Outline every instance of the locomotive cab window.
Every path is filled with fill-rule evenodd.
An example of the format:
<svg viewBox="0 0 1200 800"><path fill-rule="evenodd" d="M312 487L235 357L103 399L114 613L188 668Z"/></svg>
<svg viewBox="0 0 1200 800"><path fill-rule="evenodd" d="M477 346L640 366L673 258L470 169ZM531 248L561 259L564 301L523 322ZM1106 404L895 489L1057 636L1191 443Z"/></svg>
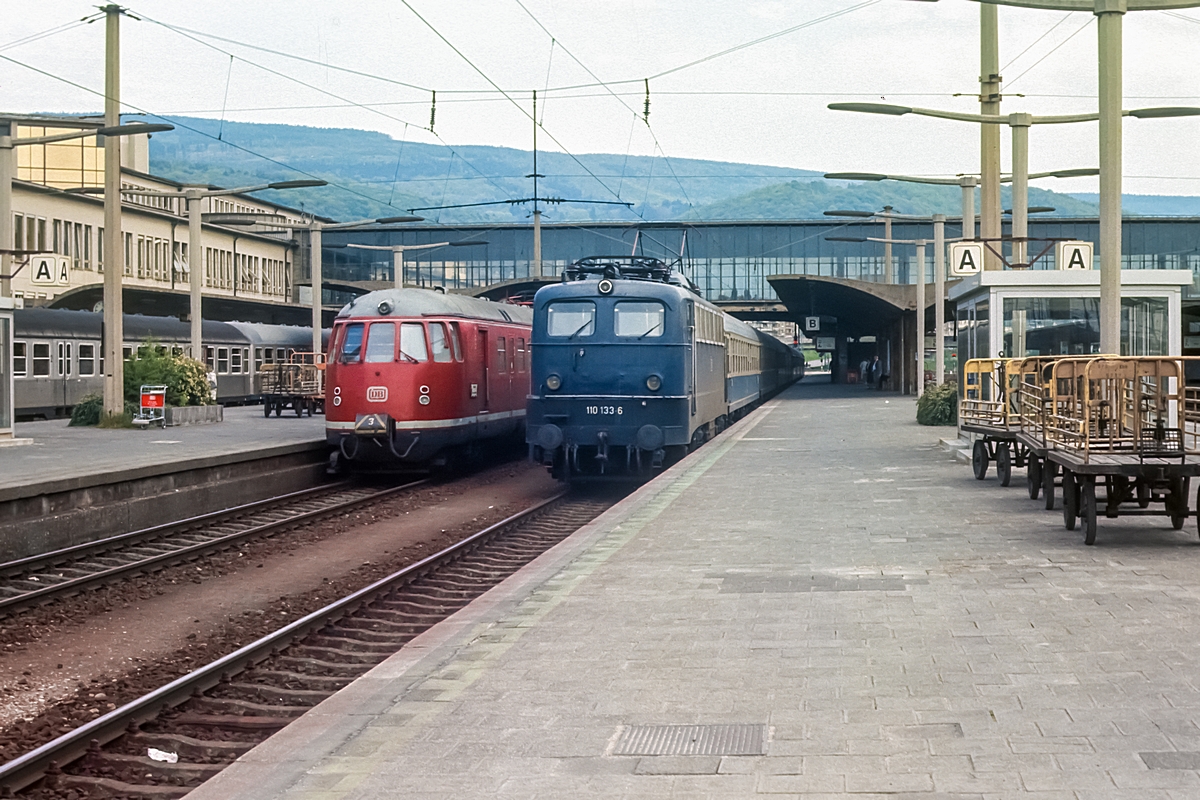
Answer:
<svg viewBox="0 0 1200 800"><path fill-rule="evenodd" d="M429 323L429 336L432 354L434 362L443 363L451 362L452 358L451 348L447 338L446 329L444 323Z"/></svg>
<svg viewBox="0 0 1200 800"><path fill-rule="evenodd" d="M396 359L395 324L389 322L371 323L369 329L364 360L368 363L389 363Z"/></svg>
<svg viewBox="0 0 1200 800"><path fill-rule="evenodd" d="M424 332L424 326L420 323L401 323L400 358L411 363L427 362L428 358L426 343Z"/></svg>
<svg viewBox="0 0 1200 800"><path fill-rule="evenodd" d="M460 328L459 323L453 321L450 325L450 333L454 356L456 361L463 362L463 354L461 345Z"/></svg>
<svg viewBox="0 0 1200 800"><path fill-rule="evenodd" d="M547 308L547 335L552 336L574 337L579 336L590 336L595 332L596 305L591 302L570 301L551 303Z"/></svg>
<svg viewBox="0 0 1200 800"><path fill-rule="evenodd" d="M641 338L662 336L665 322L665 307L659 302L617 302L614 308L614 332L616 336Z"/></svg>
<svg viewBox="0 0 1200 800"><path fill-rule="evenodd" d="M362 353L364 327L363 323L350 323L343 328L339 359L341 363L356 363L360 360ZM282 363L284 358L278 359Z"/></svg>

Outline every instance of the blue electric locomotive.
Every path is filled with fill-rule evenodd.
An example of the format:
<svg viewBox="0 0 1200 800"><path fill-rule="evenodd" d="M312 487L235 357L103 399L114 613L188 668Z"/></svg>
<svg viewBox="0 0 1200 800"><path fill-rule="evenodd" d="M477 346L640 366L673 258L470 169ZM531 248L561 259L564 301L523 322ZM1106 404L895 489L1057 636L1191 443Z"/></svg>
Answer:
<svg viewBox="0 0 1200 800"><path fill-rule="evenodd" d="M803 376L802 353L733 318L698 296L686 278L658 259L634 256L584 258L565 269L562 283L542 288L535 296L532 338L532 387L527 408L527 438L532 454L561 479L645 476L673 462L710 438L761 400Z"/></svg>

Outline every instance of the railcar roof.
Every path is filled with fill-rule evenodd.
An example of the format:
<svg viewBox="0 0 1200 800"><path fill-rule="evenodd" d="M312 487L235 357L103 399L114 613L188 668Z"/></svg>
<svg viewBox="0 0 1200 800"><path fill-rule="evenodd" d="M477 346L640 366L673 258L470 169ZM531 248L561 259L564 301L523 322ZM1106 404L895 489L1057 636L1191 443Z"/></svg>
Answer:
<svg viewBox="0 0 1200 800"><path fill-rule="evenodd" d="M228 324L238 330L247 339L255 345L276 346L297 346L307 349L311 349L311 329L307 327L288 325L276 325L261 323L232 322ZM323 340L328 340L329 330L323 330L322 334Z"/></svg>
<svg viewBox="0 0 1200 800"><path fill-rule="evenodd" d="M59 337L63 338L90 337L99 337L103 313L76 310L41 308L27 308L14 310L14 328L16 337ZM124 315L124 334L126 340L140 340L148 338L175 341L187 340L190 336L190 325L176 318L139 315ZM203 322L203 337L205 341L245 343L245 337L232 324L208 320Z"/></svg>
<svg viewBox="0 0 1200 800"><path fill-rule="evenodd" d="M375 291L361 296L349 303L339 312L338 317L402 317L451 316L505 322L532 324L532 311L524 306L499 303L485 299L453 294L445 294L425 289L406 288ZM381 313L379 306L386 301L392 309L386 314Z"/></svg>
<svg viewBox="0 0 1200 800"><path fill-rule="evenodd" d="M701 303L706 302L684 288L673 284L652 281L613 279L614 291L608 295L600 295L597 287L599 279L569 281L545 286L539 289L534 299L535 306L557 298L572 297L596 297L619 298L639 297L674 300L691 299Z"/></svg>

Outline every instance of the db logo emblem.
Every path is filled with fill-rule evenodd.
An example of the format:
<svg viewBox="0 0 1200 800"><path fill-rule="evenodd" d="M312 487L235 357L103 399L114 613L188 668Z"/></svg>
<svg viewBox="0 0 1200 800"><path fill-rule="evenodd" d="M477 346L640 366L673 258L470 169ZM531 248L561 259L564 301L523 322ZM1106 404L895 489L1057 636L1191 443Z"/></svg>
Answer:
<svg viewBox="0 0 1200 800"><path fill-rule="evenodd" d="M366 398L368 402L385 402L388 397L388 390L386 386L372 386L367 389Z"/></svg>

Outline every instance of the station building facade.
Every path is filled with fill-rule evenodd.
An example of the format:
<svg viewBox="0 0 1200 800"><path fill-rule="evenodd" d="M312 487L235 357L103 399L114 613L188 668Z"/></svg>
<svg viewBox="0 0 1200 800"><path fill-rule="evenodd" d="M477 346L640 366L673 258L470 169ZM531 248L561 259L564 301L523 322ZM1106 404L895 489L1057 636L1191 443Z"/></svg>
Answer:
<svg viewBox="0 0 1200 800"><path fill-rule="evenodd" d="M297 242L288 227L307 224L299 211L246 195L204 198L204 214L256 214L271 224L235 227L203 223L203 254L194 260L189 250L187 207L184 198L147 194L122 194L124 284L127 294L144 292L143 302L134 304L139 311L176 315L181 305L170 296L186 294L193 262L202 272L205 298L232 298L270 304L291 304L297 300L293 276ZM12 188L13 238L15 250L38 250L54 254L51 270L43 258L36 265L16 258L11 293L25 304L92 308L98 300L105 265L103 195L84 192L103 187L103 147L91 136L81 139L15 148L16 166ZM181 190L182 184L150 174L146 136L133 136L122 147L122 189L168 193ZM45 136L79 129L34 123L27 118L10 117L14 138Z"/></svg>

